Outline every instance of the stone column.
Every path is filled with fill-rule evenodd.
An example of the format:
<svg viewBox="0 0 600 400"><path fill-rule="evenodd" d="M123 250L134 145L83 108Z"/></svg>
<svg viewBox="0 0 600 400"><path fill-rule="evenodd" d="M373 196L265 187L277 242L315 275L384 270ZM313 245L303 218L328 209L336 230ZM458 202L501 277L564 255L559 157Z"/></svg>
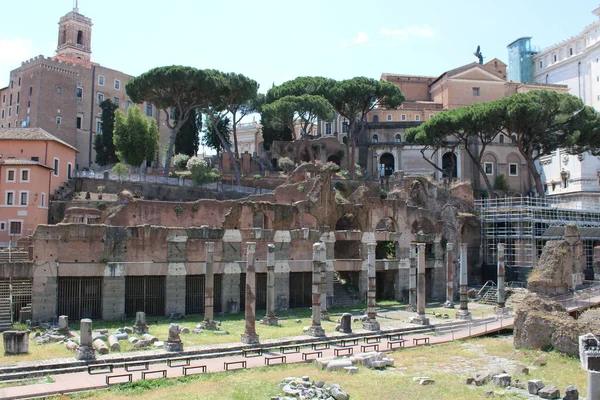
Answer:
<svg viewBox="0 0 600 400"><path fill-rule="evenodd" d="M502 310L505 306L505 289L504 285L505 281L505 247L504 243L498 243L497 246L497 295L497 308Z"/></svg>
<svg viewBox="0 0 600 400"><path fill-rule="evenodd" d="M368 303L367 306L367 318L363 323L363 329L374 331L380 331L380 326L376 319L376 270L375 259L376 243L369 243L367 246L368 281L367 298Z"/></svg>
<svg viewBox="0 0 600 400"><path fill-rule="evenodd" d="M588 371L588 390L587 399L591 399L595 400L600 398L600 372L596 371Z"/></svg>
<svg viewBox="0 0 600 400"><path fill-rule="evenodd" d="M241 342L248 344L259 344L259 336L256 332L255 326L256 320L255 321L256 301L256 283L254 257L256 247L256 243L250 241L247 245L246 279L245 306L245 330L241 337Z"/></svg>
<svg viewBox="0 0 600 400"><path fill-rule="evenodd" d="M454 247L453 243L447 243L446 248L446 301L443 307L450 308L454 308L454 304L453 300L454 296L454 285L453 262L453 255Z"/></svg>
<svg viewBox="0 0 600 400"><path fill-rule="evenodd" d="M322 265L325 261L326 253L326 249L324 243L320 242L313 245L313 253L312 294L312 325L306 329L307 334L317 337L325 336L325 332L321 325L320 303L321 297L320 291L321 283L321 277Z"/></svg>
<svg viewBox="0 0 600 400"><path fill-rule="evenodd" d="M326 261L321 263L321 276L320 299L320 306L321 320L330 320L330 316L327 310L327 265ZM327 259L324 257L325 261Z"/></svg>
<svg viewBox="0 0 600 400"><path fill-rule="evenodd" d="M417 316L412 318L410 322L425 325L429 325L429 319L425 316L426 294L425 257L425 253L426 243L417 243L418 250L417 254L418 260L417 264L418 268L417 281L417 303L416 308Z"/></svg>
<svg viewBox="0 0 600 400"><path fill-rule="evenodd" d="M414 312L416 311L417 277L417 268L416 251L417 247L416 243L411 243L409 250L409 264L410 262L409 271L409 303L407 307L407 311Z"/></svg>
<svg viewBox="0 0 600 400"><path fill-rule="evenodd" d="M214 320L214 247L215 249L214 242L205 242L205 261L206 265L205 282L204 314L203 329L213 330L217 328Z"/></svg>
<svg viewBox="0 0 600 400"><path fill-rule="evenodd" d="M95 352L93 347L92 330L92 319L82 319L80 322L80 345L77 351L76 355L77 359L82 360L91 360L95 359Z"/></svg>
<svg viewBox="0 0 600 400"><path fill-rule="evenodd" d="M274 273L275 265L275 248L274 244L268 244L267 249L267 305L266 303L267 311L266 316L262 319L261 323L265 325L278 326L278 320L274 313L275 309L275 271Z"/></svg>
<svg viewBox="0 0 600 400"><path fill-rule="evenodd" d="M136 312L136 318L135 323L133 328L133 332L136 334L144 334L149 332L149 329L146 323L146 316L145 312L144 312L138 311L140 312ZM83 319L82 322L83 324Z"/></svg>
<svg viewBox="0 0 600 400"><path fill-rule="evenodd" d="M456 314L456 318L458 319L471 320L471 314L468 308L468 284L467 253L468 248L466 243L461 243L460 246L460 308Z"/></svg>

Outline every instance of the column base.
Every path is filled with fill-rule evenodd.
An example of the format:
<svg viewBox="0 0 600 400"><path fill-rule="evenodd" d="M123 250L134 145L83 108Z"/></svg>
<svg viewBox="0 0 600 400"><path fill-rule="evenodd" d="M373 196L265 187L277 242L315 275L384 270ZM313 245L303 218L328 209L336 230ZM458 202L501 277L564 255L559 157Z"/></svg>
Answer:
<svg viewBox="0 0 600 400"><path fill-rule="evenodd" d="M76 358L79 360L95 360L95 350L90 346L80 346L77 350L76 354Z"/></svg>
<svg viewBox="0 0 600 400"><path fill-rule="evenodd" d="M258 344L260 343L259 339L259 335L255 333L251 334L245 333L241 335L241 339L240 341L245 344Z"/></svg>
<svg viewBox="0 0 600 400"><path fill-rule="evenodd" d="M147 325L134 325L133 328L133 333L141 335L144 334L149 333L149 329Z"/></svg>
<svg viewBox="0 0 600 400"><path fill-rule="evenodd" d="M453 302L449 300L445 302L443 306L445 308L455 308L455 306Z"/></svg>
<svg viewBox="0 0 600 400"><path fill-rule="evenodd" d="M430 323L429 318L428 318L424 315L416 315L418 316L411 317L409 320L410 323L421 325L430 325Z"/></svg>
<svg viewBox="0 0 600 400"><path fill-rule="evenodd" d="M321 320L325 320L330 321L330 317L329 313L325 310L320 312Z"/></svg>
<svg viewBox="0 0 600 400"><path fill-rule="evenodd" d="M269 326L279 326L278 319L277 317L273 316L265 316L260 322L261 324Z"/></svg>
<svg viewBox="0 0 600 400"><path fill-rule="evenodd" d="M465 320L470 320L472 319L472 315L470 311L466 310L458 310L456 313L456 319Z"/></svg>
<svg viewBox="0 0 600 400"><path fill-rule="evenodd" d="M180 341L173 342L165 341L164 344L164 348L166 351L173 352L182 352L183 350L183 343Z"/></svg>
<svg viewBox="0 0 600 400"><path fill-rule="evenodd" d="M217 328L217 326L214 320L205 320L201 323L202 329L209 330L216 330Z"/></svg>
<svg viewBox="0 0 600 400"><path fill-rule="evenodd" d="M322 337L326 336L324 329L320 326L310 326L305 330L306 334L315 337Z"/></svg>
<svg viewBox="0 0 600 400"><path fill-rule="evenodd" d="M363 329L371 331L380 331L380 326L379 322L375 319L365 319L367 320L363 321Z"/></svg>

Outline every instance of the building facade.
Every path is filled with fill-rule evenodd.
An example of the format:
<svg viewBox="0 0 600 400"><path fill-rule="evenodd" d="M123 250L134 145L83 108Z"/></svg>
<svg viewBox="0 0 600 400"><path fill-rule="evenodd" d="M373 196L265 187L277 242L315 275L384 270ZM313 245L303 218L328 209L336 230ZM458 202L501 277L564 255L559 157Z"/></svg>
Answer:
<svg viewBox="0 0 600 400"><path fill-rule="evenodd" d="M112 100L119 105L119 110L125 112L132 103L125 90L125 85L132 76L119 71L102 66L91 59L92 20L82 15L76 7L59 20L58 44L55 56L47 58L41 55L23 62L21 66L10 73L9 86L0 89L0 128L39 127L79 150L74 168L80 169L93 166L95 155L93 148L94 136L101 133L101 111L99 104L106 99ZM156 118L159 127L161 143L167 143L169 131L164 122L164 117L154 105L143 103L140 107L149 118Z"/></svg>
<svg viewBox="0 0 600 400"><path fill-rule="evenodd" d="M600 110L600 18L599 18L586 27L578 34L540 51L529 44L531 38L520 38L509 45L509 58L514 51L516 55L510 62L511 77L520 79L525 82L532 81L539 84L558 84L568 86L568 93L580 98L584 104ZM588 203L595 205L600 203L600 159L590 154L572 155L560 149L550 155L540 159L539 166L547 195L570 198L582 204ZM595 17L600 16L600 7L592 12ZM528 69L531 73L517 73ZM524 64L529 58L529 65Z"/></svg>
<svg viewBox="0 0 600 400"><path fill-rule="evenodd" d="M70 178L74 172L77 149L39 128L0 128L0 247L7 246L21 238L32 234L37 225L48 223L48 205L50 198L59 187Z"/></svg>

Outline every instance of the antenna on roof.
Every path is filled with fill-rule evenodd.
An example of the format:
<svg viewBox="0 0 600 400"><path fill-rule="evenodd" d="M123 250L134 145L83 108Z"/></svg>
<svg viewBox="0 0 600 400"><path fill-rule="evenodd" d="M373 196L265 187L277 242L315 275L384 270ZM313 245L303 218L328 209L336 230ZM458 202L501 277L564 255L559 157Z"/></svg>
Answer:
<svg viewBox="0 0 600 400"><path fill-rule="evenodd" d="M79 13L78 4L78 0L74 0L74 4L73 11L76 11L74 12Z"/></svg>

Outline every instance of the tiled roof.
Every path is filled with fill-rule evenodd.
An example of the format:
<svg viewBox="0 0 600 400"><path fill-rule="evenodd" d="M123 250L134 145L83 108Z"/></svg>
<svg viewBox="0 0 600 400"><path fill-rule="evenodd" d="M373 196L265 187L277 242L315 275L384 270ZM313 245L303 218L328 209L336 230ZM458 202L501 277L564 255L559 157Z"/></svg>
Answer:
<svg viewBox="0 0 600 400"><path fill-rule="evenodd" d="M0 158L0 165L22 166L25 165L37 165L45 168L52 169L52 168L39 162L27 159L17 158Z"/></svg>
<svg viewBox="0 0 600 400"><path fill-rule="evenodd" d="M44 130L40 128L0 128L0 140L33 140L52 141L60 143L76 151L76 148L52 135Z"/></svg>

